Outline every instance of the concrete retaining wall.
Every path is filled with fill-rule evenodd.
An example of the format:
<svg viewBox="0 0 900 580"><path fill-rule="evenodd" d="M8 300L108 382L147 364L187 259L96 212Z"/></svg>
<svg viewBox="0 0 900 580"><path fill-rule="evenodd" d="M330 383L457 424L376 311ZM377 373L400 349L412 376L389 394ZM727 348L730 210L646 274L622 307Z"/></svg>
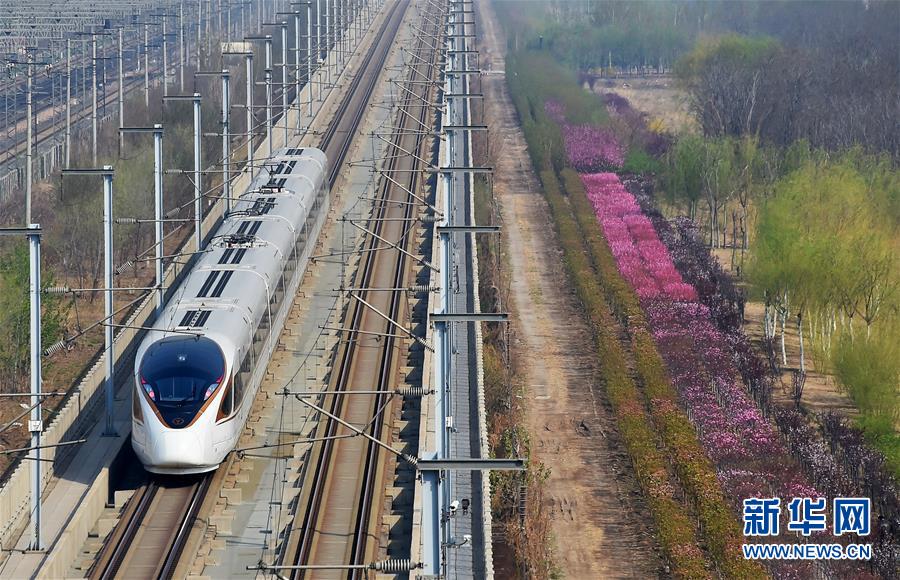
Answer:
<svg viewBox="0 0 900 580"><path fill-rule="evenodd" d="M83 498L78 510L69 522L65 530L59 537L52 550L42 564L35 578L42 579L50 579L65 578L73 564L79 559L79 554L85 540L105 508L108 496L109 482L109 465L103 467L90 488ZM114 458L109 458L110 463Z"/></svg>

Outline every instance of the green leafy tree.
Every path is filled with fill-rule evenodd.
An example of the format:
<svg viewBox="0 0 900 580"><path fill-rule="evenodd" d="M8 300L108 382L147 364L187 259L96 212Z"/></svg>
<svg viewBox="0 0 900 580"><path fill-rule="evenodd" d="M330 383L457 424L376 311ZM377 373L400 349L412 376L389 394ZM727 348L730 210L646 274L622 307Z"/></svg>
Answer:
<svg viewBox="0 0 900 580"><path fill-rule="evenodd" d="M686 205L690 218L695 220L697 213L697 205L702 195L704 179L704 143L702 137L695 135L688 134L679 138L665 156L663 183L671 202Z"/></svg>
<svg viewBox="0 0 900 580"><path fill-rule="evenodd" d="M14 391L22 384L27 376L29 367L30 323L30 302L28 293L30 281L29 253L26 244L18 243L0 258L0 328L4 329L4 340L0 342L0 375L6 383L4 392ZM64 331L65 309L57 296L43 294L42 299L42 341L44 347L61 339ZM44 268L42 272L42 289L54 285L54 276Z"/></svg>

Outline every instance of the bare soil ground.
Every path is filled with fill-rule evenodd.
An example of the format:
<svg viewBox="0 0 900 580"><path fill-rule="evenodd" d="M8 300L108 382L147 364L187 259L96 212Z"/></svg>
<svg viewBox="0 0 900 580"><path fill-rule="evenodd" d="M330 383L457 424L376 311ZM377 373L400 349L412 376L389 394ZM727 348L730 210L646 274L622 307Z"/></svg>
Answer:
<svg viewBox="0 0 900 580"><path fill-rule="evenodd" d="M674 78L667 76L631 77L616 79L605 79L596 81L592 90L598 94L613 92L627 99L633 107L649 115L648 123L651 127L658 123L664 131L675 133L697 131L696 121L689 111L685 93L676 87Z"/></svg>
<svg viewBox="0 0 900 580"><path fill-rule="evenodd" d="M528 422L534 456L551 470L545 498L552 517L557 546L555 563L568 578L657 578L662 565L630 462L618 441L615 422L597 382L597 358L590 332L571 290L565 283L562 256L538 181L532 170L523 135L502 74L488 74L482 81L493 149L500 149L494 161L494 192L499 202L506 249L505 263L511 267L510 309L513 321L512 358L528 392ZM503 71L503 39L488 3L477 3L483 34L481 48L486 70Z"/></svg>

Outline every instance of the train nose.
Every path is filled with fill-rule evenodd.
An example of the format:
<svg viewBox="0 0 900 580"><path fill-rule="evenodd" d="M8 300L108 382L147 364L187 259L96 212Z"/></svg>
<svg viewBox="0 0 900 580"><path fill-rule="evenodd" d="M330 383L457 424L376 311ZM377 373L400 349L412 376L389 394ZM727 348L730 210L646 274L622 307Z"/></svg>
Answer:
<svg viewBox="0 0 900 580"><path fill-rule="evenodd" d="M154 452L153 465L160 467L197 467L206 465L208 461L204 454L204 450L209 448L209 441L202 441L198 435L191 431L168 431L160 434L154 446Z"/></svg>

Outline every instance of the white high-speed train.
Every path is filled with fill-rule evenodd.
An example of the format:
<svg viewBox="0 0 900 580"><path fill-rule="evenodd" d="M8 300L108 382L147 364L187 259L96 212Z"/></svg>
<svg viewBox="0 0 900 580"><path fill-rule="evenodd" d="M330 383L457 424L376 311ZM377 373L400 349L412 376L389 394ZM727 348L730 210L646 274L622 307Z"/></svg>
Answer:
<svg viewBox="0 0 900 580"><path fill-rule="evenodd" d="M277 336L270 337L272 327L281 325L327 209L326 156L320 149L281 149L259 172L248 189L234 205L137 350L134 373L135 386L132 409L132 447L147 470L158 474L193 474L214 470L234 447L244 425Z"/></svg>

